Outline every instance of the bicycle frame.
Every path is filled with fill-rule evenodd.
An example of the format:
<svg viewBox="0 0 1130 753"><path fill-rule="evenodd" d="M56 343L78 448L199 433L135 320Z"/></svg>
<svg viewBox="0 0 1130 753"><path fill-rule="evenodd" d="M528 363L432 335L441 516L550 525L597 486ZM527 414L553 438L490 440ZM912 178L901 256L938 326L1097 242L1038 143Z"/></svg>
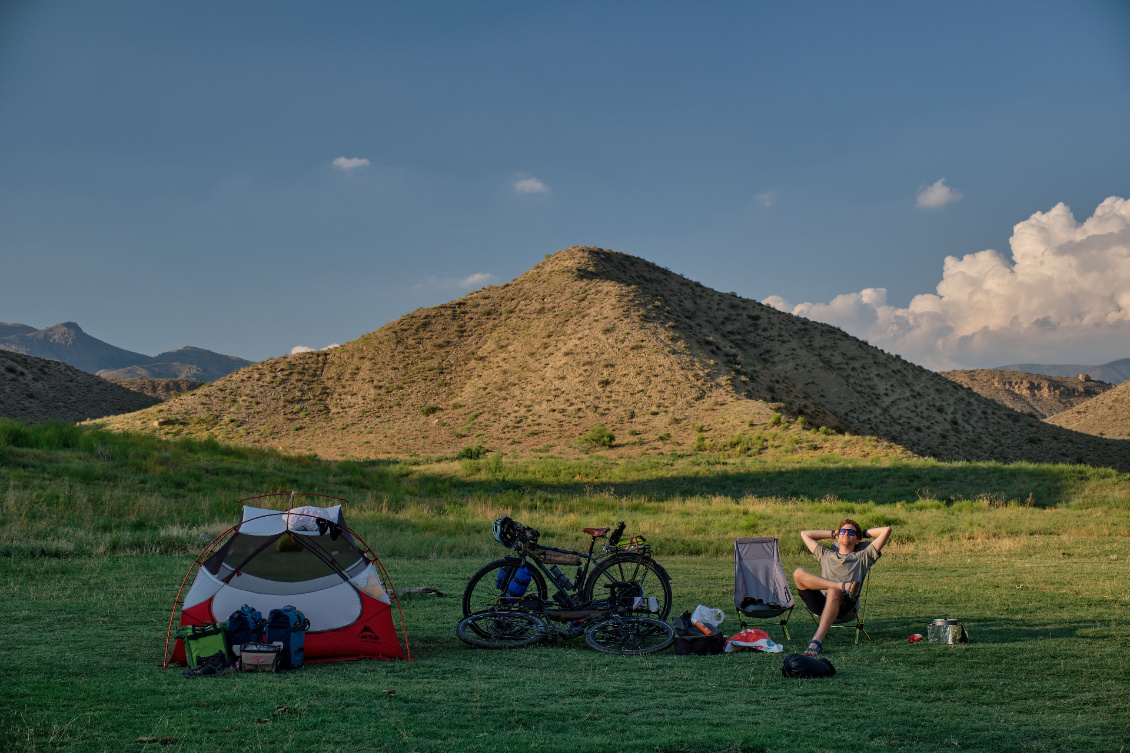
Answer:
<svg viewBox="0 0 1130 753"><path fill-rule="evenodd" d="M536 544L519 542L515 546L519 553L503 557L508 562L513 559L515 567L501 589L506 591L518 568L523 566L536 568L545 578L547 586L553 585L559 590L551 596L549 601L562 608L577 609L587 605L578 598L588 580L590 572L607 572L600 564L600 558L592 556L598 536L593 536L587 553ZM567 585L560 583L551 568L556 567L555 563L546 564L537 554L547 552L580 557L581 565L563 565L577 568L574 578L570 580L566 574Z"/></svg>

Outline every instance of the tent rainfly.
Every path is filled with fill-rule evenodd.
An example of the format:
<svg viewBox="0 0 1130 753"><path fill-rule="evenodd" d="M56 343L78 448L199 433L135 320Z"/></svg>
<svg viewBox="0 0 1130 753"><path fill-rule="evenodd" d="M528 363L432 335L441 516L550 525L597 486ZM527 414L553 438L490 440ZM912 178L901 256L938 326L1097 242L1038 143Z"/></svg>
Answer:
<svg viewBox="0 0 1130 753"><path fill-rule="evenodd" d="M241 522L213 540L199 555L182 582L170 619L163 666L186 660L182 642L177 638L170 657L169 645L178 606L181 626L223 621L246 603L266 616L272 609L293 605L311 621L305 640L306 662L340 661L367 658L384 660L411 658L401 647L393 622L390 596L378 574L378 568L391 588L387 573L367 545L347 527L339 505L326 508L303 506L281 511L244 506ZM179 598L194 569L197 573L183 602ZM318 495L281 494L263 496L301 497L322 497ZM401 628L408 646L401 613Z"/></svg>

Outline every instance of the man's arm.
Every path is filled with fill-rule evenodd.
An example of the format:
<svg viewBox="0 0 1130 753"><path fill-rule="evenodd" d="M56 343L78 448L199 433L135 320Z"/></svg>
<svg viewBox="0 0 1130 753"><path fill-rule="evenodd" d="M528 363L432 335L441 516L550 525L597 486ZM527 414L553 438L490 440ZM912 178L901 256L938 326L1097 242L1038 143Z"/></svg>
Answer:
<svg viewBox="0 0 1130 753"><path fill-rule="evenodd" d="M870 547L877 552L881 551L889 537L892 530L890 526L879 527L867 529L866 535L872 539Z"/></svg>
<svg viewBox="0 0 1130 753"><path fill-rule="evenodd" d="M806 530L800 532L803 540L810 552L815 553L819 540L830 538L834 536L834 532L827 530Z"/></svg>

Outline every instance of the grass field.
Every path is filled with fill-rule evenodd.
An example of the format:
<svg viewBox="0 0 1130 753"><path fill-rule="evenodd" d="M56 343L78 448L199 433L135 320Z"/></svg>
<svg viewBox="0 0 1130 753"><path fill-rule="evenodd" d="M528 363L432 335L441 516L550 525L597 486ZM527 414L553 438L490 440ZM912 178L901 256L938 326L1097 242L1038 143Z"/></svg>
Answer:
<svg viewBox="0 0 1130 753"><path fill-rule="evenodd" d="M0 746L7 750L582 751L798 751L863 750L1122 751L1130 742L1130 688L1124 643L1130 596L1130 476L1077 466L905 463L759 463L686 455L634 464L592 458L586 461L437 461L417 464L337 463L226 448L212 443L166 443L64 427L29 428L0 421L0 475L5 495L0 534ZM780 677L781 655L606 657L574 642L513 652L483 652L463 646L453 633L465 577L501 552L488 533L491 519L504 512L541 529L554 544L582 543L578 527L623 521L647 535L672 575L676 611L704 604L725 608L733 631L731 539L741 535L780 535L786 570L811 562L795 533L801 526L830 527L849 514L865 525L892 524L896 532L870 581L868 627L872 640L853 646L851 633L835 631L825 646L838 674L829 680L795 681ZM159 666L174 591L205 537L237 521L239 498L289 488L346 497L348 519L381 556L397 587L433 585L452 597L409 596L403 602L414 662L362 662L309 666L295 673L190 680ZM968 646L908 644L907 636L938 616L958 617L971 632ZM799 610L793 614L787 651L801 651L813 627Z"/></svg>

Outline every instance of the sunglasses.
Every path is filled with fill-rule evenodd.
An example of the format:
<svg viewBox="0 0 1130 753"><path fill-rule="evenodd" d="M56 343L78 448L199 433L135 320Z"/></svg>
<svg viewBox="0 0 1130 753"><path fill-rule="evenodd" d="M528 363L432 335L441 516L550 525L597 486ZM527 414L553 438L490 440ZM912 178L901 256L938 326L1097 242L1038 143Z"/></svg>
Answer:
<svg viewBox="0 0 1130 753"><path fill-rule="evenodd" d="M843 528L838 531L838 534L842 535L846 535L850 536L859 537L859 532L854 529L849 529Z"/></svg>

